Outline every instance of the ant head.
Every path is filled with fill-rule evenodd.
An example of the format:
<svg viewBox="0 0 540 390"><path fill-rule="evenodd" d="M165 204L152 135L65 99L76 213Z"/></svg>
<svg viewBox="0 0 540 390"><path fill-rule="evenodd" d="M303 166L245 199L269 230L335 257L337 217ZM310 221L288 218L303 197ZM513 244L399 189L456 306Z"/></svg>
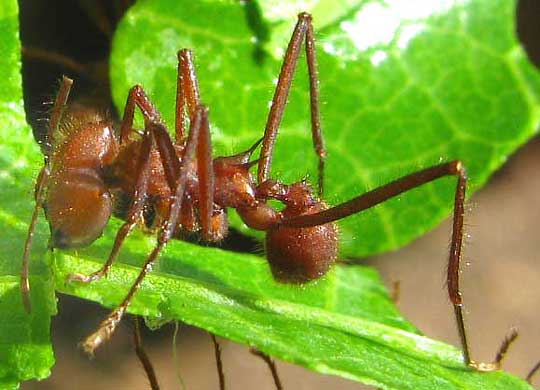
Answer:
<svg viewBox="0 0 540 390"><path fill-rule="evenodd" d="M64 171L52 178L48 185L46 202L44 206L50 226L52 247L64 249L85 246L97 239L102 233L113 210L113 204L110 193L106 189L103 182L93 170L73 169Z"/></svg>

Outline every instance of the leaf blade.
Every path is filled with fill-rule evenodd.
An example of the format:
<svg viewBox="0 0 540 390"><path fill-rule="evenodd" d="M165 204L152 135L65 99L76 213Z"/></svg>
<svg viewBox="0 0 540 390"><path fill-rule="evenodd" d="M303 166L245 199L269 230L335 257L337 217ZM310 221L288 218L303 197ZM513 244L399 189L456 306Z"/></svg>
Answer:
<svg viewBox="0 0 540 390"><path fill-rule="evenodd" d="M31 259L32 263L30 278L32 289L33 312L29 316L23 309L20 290L20 260L28 221L23 220L31 216L31 190L32 186L30 166L34 167L39 158L39 151L32 138L31 129L27 126L23 109L17 1L4 2L0 10L0 49L3 54L0 60L0 133L0 195L0 227L2 231L2 251L0 255L0 388L18 388L20 382L24 380L47 378L50 374L54 359L50 337L50 318L56 311L56 304L52 279L45 260L34 254ZM43 250L43 238L39 247L39 238L36 251ZM20 196L24 192L29 196Z"/></svg>

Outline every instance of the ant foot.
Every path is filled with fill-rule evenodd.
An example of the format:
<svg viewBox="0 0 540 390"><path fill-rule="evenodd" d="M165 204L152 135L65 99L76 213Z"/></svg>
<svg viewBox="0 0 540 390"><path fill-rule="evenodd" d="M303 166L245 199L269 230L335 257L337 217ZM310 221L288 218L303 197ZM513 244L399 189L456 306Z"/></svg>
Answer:
<svg viewBox="0 0 540 390"><path fill-rule="evenodd" d="M79 347L91 358L93 358L95 349L99 347L103 342L109 339L110 335L105 330L100 328L95 332L86 338L83 342L79 343Z"/></svg>
<svg viewBox="0 0 540 390"><path fill-rule="evenodd" d="M501 366L500 362L493 362L489 363L481 362L470 361L468 365L475 370L481 372L490 372L498 370L502 367Z"/></svg>
<svg viewBox="0 0 540 390"><path fill-rule="evenodd" d="M100 279L107 274L103 273L105 272L98 271L88 275L80 274L76 273L70 274L66 277L66 282L71 283L71 282L86 283L84 284L89 283Z"/></svg>
<svg viewBox="0 0 540 390"><path fill-rule="evenodd" d="M114 332L124 313L125 309L120 306L115 310L102 322L97 330L86 338L84 341L79 344L79 347L82 348L85 353L91 357L94 357L94 352L100 345L108 340Z"/></svg>
<svg viewBox="0 0 540 390"><path fill-rule="evenodd" d="M501 369L501 363L505 356L511 344L516 340L518 336L518 332L516 328L511 328L509 332L505 337L502 342L498 350L494 361L490 363L476 362L471 360L468 364L470 367L480 372L488 372L495 371Z"/></svg>

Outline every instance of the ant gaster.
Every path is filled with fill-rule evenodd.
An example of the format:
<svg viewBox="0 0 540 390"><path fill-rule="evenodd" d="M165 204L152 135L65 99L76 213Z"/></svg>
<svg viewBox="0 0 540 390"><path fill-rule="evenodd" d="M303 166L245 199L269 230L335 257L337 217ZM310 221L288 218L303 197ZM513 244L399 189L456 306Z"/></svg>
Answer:
<svg viewBox="0 0 540 390"><path fill-rule="evenodd" d="M270 110L263 138L246 151L233 156L213 158L207 108L201 104L191 51L184 49L179 52L175 133L175 143L170 137L160 115L140 86L133 87L129 93L118 135L110 120L94 112L71 106L64 111L72 81L64 77L51 115L45 151L45 164L36 183L36 204L24 250L21 282L24 302L29 312L28 256L39 208L43 207L51 228L51 247L66 248L88 245L100 236L113 211L116 191L125 194L132 201L124 216L125 222L118 232L110 255L101 269L89 275L72 274L68 281L87 283L106 276L126 237L138 223L149 223L144 217L150 208L155 219L150 223L158 228L157 244L147 258L139 275L123 301L81 345L90 354L113 333L145 276L151 269L161 250L172 237L182 237L182 231L199 232L204 240L212 242L220 241L227 234L228 226L226 208L235 208L247 226L266 232L265 249L272 273L278 281L300 283L322 277L338 257L338 229L334 222L374 206L388 199L445 176L455 176L457 180L454 208L453 229L448 266L447 282L449 296L453 305L465 363L478 370L487 371L498 369L507 346L515 338L514 334L503 342L503 353L492 363L476 363L470 357L463 316L463 307L459 284L459 267L462 246L466 172L461 161L447 162L410 174L334 207L329 207L314 194L310 186L303 181L288 185L269 178L274 145L303 41L305 45L310 85L311 123L314 148L319 160L319 195L322 196L325 149L320 125L318 79L313 29L310 14L301 13L287 49ZM144 118L144 132L138 132L132 128L135 107L139 108ZM269 205L268 200L277 200L285 206L281 212ZM262 141L260 158L252 162L251 155ZM256 181L249 170L254 164L258 165ZM184 131L189 121L189 132Z"/></svg>

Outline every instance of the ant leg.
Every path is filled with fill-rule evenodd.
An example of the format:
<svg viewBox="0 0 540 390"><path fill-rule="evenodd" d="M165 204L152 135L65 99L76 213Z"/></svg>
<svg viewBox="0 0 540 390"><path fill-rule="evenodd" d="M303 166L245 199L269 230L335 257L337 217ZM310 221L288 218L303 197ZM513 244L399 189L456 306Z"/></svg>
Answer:
<svg viewBox="0 0 540 390"><path fill-rule="evenodd" d="M214 199L214 182L215 180L213 166L211 137L209 129L208 114L207 110L203 109L201 113L201 128L199 133L199 137L197 145L197 165L199 184L199 216L201 224L203 238L207 241L217 241L212 226L212 222Z"/></svg>
<svg viewBox="0 0 540 390"><path fill-rule="evenodd" d="M276 390L282 390L283 388L281 381L278 374L276 366L274 361L271 357L256 349L253 348L249 351L254 355L260 357L268 366L271 372L276 388Z"/></svg>
<svg viewBox="0 0 540 390"><path fill-rule="evenodd" d="M142 113L145 120L145 128L147 123L163 123L160 113L157 110L144 91L141 85L135 85L129 91L120 128L120 144L127 142L133 126L134 114L135 106L138 106Z"/></svg>
<svg viewBox="0 0 540 390"><path fill-rule="evenodd" d="M220 390L225 390L225 378L224 374L222 358L221 347L214 334L210 333L211 338L214 346L214 350L216 362L217 372L218 370L219 386Z"/></svg>
<svg viewBox="0 0 540 390"><path fill-rule="evenodd" d="M464 214L464 207L467 177L465 168L460 161L452 161L452 162L440 164L408 175L352 199L341 204L320 212L312 214L303 215L284 220L280 224L284 226L297 228L318 226L341 219L372 207L398 195L445 176L457 176L457 184L454 203L453 228L447 272L447 284L449 297L454 307L455 317L462 347L465 364L479 371L491 371L499 369L502 357L511 343L516 338L512 334L504 340L500 349L503 353L498 354L496 360L491 363L482 363L471 360L464 323L463 312L463 303L459 286L459 274L463 236Z"/></svg>
<svg viewBox="0 0 540 390"><path fill-rule="evenodd" d="M188 117L190 121L193 120L196 109L200 103L200 95L197 77L193 60L193 52L189 49L183 49L177 52L178 60L178 68L176 106L175 129L175 140L176 144L181 144L184 140L184 136L186 123L185 118L185 111L187 106Z"/></svg>
<svg viewBox="0 0 540 390"><path fill-rule="evenodd" d="M268 180L272 161L272 155L279 127L286 104L289 92L303 40L305 40L310 87L310 101L312 136L314 148L319 160L319 189L319 195L322 196L324 187L323 181L324 175L324 160L326 156L326 151L320 123L319 93L318 84L318 74L315 51L315 43L311 15L302 12L298 17L298 21L291 37L284 59L266 125L263 144L258 169L258 183Z"/></svg>
<svg viewBox="0 0 540 390"><path fill-rule="evenodd" d="M200 97L198 83L193 62L193 55L191 50L183 49L178 52L178 74L177 93L176 116L176 129L175 140L177 144L183 142L183 138L185 122L184 113L187 106L190 121L193 120L195 114L199 109L201 117L201 126L197 143L197 164L199 184L199 216L201 224L203 238L207 241L216 241L217 239L213 233L212 222L214 191L214 178L211 137L209 129L208 112L206 109L199 105Z"/></svg>
<svg viewBox="0 0 540 390"><path fill-rule="evenodd" d="M113 247L106 262L99 270L88 275L78 274L70 274L67 278L67 282L74 282L87 283L98 280L107 275L112 265L116 258L125 239L141 219L148 188L148 183L150 176L150 155L152 147L152 136L145 132L141 146L141 151L137 165L135 188L132 201L127 214L126 221L121 227L116 235Z"/></svg>
<svg viewBox="0 0 540 390"><path fill-rule="evenodd" d="M150 360L143 347L142 342L142 338L140 328L140 321L138 316L133 316L134 328L134 332L133 332L135 351L137 356L146 374L149 381L150 386L152 390L158 390L160 389L154 369Z"/></svg>
<svg viewBox="0 0 540 390"><path fill-rule="evenodd" d="M540 361L538 362L537 362L529 372L526 377L526 381L530 384L532 384L532 379L538 370L540 370Z"/></svg>
<svg viewBox="0 0 540 390"><path fill-rule="evenodd" d="M506 355L509 348L512 343L516 340L518 336L518 332L516 328L511 328L510 331L503 340L496 354L494 361L498 368L500 364Z"/></svg>
<svg viewBox="0 0 540 390"><path fill-rule="evenodd" d="M89 283L106 276L115 260L125 239L140 221L148 188L150 152L152 145L152 138L146 135L141 146L141 151L136 172L135 192L125 222L116 235L112 251L104 265L98 270L89 275L75 274L68 275L67 282ZM208 114L206 110L201 111L201 128L198 133L197 149L200 201L200 217L203 230L203 237L210 238L212 218L212 210L214 195L214 176L212 166L212 161L210 137L210 132L208 124ZM154 128L154 138L164 162L165 173L170 188L174 188L177 173L181 169L174 149L166 132Z"/></svg>
<svg viewBox="0 0 540 390"><path fill-rule="evenodd" d="M25 243L22 261L20 282L22 298L25 309L27 313L31 312L30 288L29 283L29 257L40 207L42 207L44 201L45 191L50 175L50 162L54 140L54 135L57 131L58 125L66 104L73 81L65 76L64 76L58 93L56 97L49 122L46 144L44 148L45 154L45 159L44 166L40 172L35 187L35 204Z"/></svg>
<svg viewBox="0 0 540 390"><path fill-rule="evenodd" d="M145 277L152 268L162 249L172 237L177 226L186 184L188 171L191 167L191 163L194 159L195 155L199 130L201 126L201 110L198 110L192 122L181 166L177 174L172 178L174 183L169 211L157 238L157 244L147 258L137 278L131 287L127 295L121 303L100 325L98 329L84 340L81 346L88 355L93 355L94 350L111 337L126 310ZM167 180L171 183L171 170L174 175L173 164L168 160L170 151L174 151L174 147L165 127L160 123L150 123L148 131L155 139L165 170ZM175 154L174 158L178 160Z"/></svg>

